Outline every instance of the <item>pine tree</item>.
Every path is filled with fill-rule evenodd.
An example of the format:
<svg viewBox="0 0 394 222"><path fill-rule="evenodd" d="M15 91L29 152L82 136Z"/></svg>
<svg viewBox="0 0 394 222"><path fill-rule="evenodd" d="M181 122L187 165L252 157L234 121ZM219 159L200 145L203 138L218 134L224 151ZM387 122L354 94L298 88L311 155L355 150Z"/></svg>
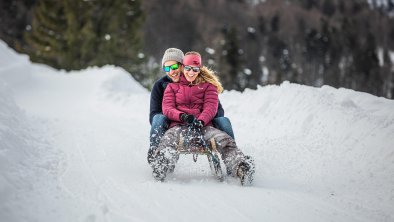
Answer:
<svg viewBox="0 0 394 222"><path fill-rule="evenodd" d="M29 54L32 61L47 64L57 68L62 68L62 58L61 53L66 50L66 42L64 38L64 31L66 27L66 21L63 7L54 0L40 0L35 7L35 12L33 16L31 31L25 34L25 38L28 45L27 53Z"/></svg>
<svg viewBox="0 0 394 222"><path fill-rule="evenodd" d="M271 31L272 32L278 32L280 28L280 18L278 13L276 13L272 18L270 23Z"/></svg>
<svg viewBox="0 0 394 222"><path fill-rule="evenodd" d="M387 0L387 7L389 12L393 12L394 10L394 0Z"/></svg>
<svg viewBox="0 0 394 222"><path fill-rule="evenodd" d="M330 17L331 16L335 13L336 9L336 7L333 1L331 0L324 0L323 4L322 5L322 10L323 14L324 14Z"/></svg>
<svg viewBox="0 0 394 222"><path fill-rule="evenodd" d="M219 74L224 88L231 90L232 89L241 90L241 88L238 75L240 70L240 62L239 46L237 33L238 33L236 28L232 26L228 28L227 27L223 30L224 36L224 44L222 48L222 56L220 59L220 70Z"/></svg>
<svg viewBox="0 0 394 222"><path fill-rule="evenodd" d="M142 79L141 74L135 73L142 60L138 56L141 51L142 44L141 27L144 19L144 15L141 9L141 2L137 0L130 1L116 0L87 1L73 0L64 0L60 2L53 0L39 0L34 10L33 16L32 30L25 36L29 46L29 54L34 55L30 58L36 62L41 62L51 65L56 68L60 68L68 70L76 70L84 68L88 66L102 66L108 64L112 64L120 66L131 72L138 80Z"/></svg>
<svg viewBox="0 0 394 222"><path fill-rule="evenodd" d="M381 74L385 79L384 78L383 89L383 96L384 96L390 99L393 99L394 93L393 95L394 89L394 71L392 70L393 64L391 61L390 54L389 56L389 51L386 47L383 52L383 66L381 70L380 69Z"/></svg>
<svg viewBox="0 0 394 222"><path fill-rule="evenodd" d="M299 3L300 1L301 6L306 9L309 10L313 9L314 7L318 7L319 3L319 0L298 0Z"/></svg>

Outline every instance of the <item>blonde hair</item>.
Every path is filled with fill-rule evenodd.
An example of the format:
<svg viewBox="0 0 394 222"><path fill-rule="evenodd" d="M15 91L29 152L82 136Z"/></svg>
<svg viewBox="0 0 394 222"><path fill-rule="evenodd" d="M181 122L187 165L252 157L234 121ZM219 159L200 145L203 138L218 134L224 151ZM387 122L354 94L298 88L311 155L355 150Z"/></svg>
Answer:
<svg viewBox="0 0 394 222"><path fill-rule="evenodd" d="M203 67L200 67L200 72L196 79L194 80L194 84L204 83L207 82L213 84L217 89L218 93L219 93L223 92L223 88L221 83L220 82L219 78L213 70L205 66L201 66ZM186 55L187 55L191 54L201 56L198 52L192 51L190 51L185 54Z"/></svg>

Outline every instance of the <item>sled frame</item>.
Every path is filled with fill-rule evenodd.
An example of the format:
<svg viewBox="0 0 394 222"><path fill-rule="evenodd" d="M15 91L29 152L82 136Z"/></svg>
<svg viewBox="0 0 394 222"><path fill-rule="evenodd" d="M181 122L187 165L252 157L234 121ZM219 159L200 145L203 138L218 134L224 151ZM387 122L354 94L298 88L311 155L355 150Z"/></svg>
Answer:
<svg viewBox="0 0 394 222"><path fill-rule="evenodd" d="M214 138L211 138L208 145L202 138L203 144L200 145L202 146L194 146L186 145L185 143L185 139L181 134L179 138L177 149L176 149L178 154L191 154L193 155L193 159L196 163L197 159L197 155L206 155L209 163L212 174L221 182L224 180L224 176L221 165L221 161L219 153Z"/></svg>

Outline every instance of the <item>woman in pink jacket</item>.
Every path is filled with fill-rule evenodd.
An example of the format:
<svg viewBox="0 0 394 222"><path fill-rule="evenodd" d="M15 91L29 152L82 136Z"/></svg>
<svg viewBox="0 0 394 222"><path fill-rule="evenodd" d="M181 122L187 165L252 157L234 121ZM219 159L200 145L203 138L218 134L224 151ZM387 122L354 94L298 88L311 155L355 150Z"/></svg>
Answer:
<svg viewBox="0 0 394 222"><path fill-rule="evenodd" d="M160 143L154 155L155 160L152 165L154 178L163 182L170 168L173 170L178 159L178 154L176 150L180 137L185 138L188 131L188 124L191 125L203 134L203 140L208 141L214 138L215 143L229 174L240 178L243 185L251 183L253 179L254 169L253 159L244 155L230 136L224 132L212 127L211 120L215 117L218 106L218 94L223 91L221 84L213 71L202 65L200 53L194 52L189 52L185 54L183 62L183 74L181 74L180 81L176 83L170 83L165 90L162 104L163 114L171 121L169 129L162 138Z"/></svg>

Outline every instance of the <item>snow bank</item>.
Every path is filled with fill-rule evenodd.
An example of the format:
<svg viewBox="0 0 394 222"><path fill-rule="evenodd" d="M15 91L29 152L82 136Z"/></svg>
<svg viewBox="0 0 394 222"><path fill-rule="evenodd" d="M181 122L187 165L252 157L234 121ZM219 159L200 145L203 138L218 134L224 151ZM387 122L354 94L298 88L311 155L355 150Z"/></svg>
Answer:
<svg viewBox="0 0 394 222"><path fill-rule="evenodd" d="M394 171L394 136L394 101L346 89L337 89L327 86L320 88L308 87L285 82L279 86L271 86L261 87L256 91L248 90L244 93L234 92L229 92L222 96L228 116L232 119L238 143L258 158L258 176L264 186L277 187L284 186L311 192L323 193L347 202L353 210L371 204L374 208L364 210L376 215L387 215L391 213L394 196L394 180L392 176Z"/></svg>

